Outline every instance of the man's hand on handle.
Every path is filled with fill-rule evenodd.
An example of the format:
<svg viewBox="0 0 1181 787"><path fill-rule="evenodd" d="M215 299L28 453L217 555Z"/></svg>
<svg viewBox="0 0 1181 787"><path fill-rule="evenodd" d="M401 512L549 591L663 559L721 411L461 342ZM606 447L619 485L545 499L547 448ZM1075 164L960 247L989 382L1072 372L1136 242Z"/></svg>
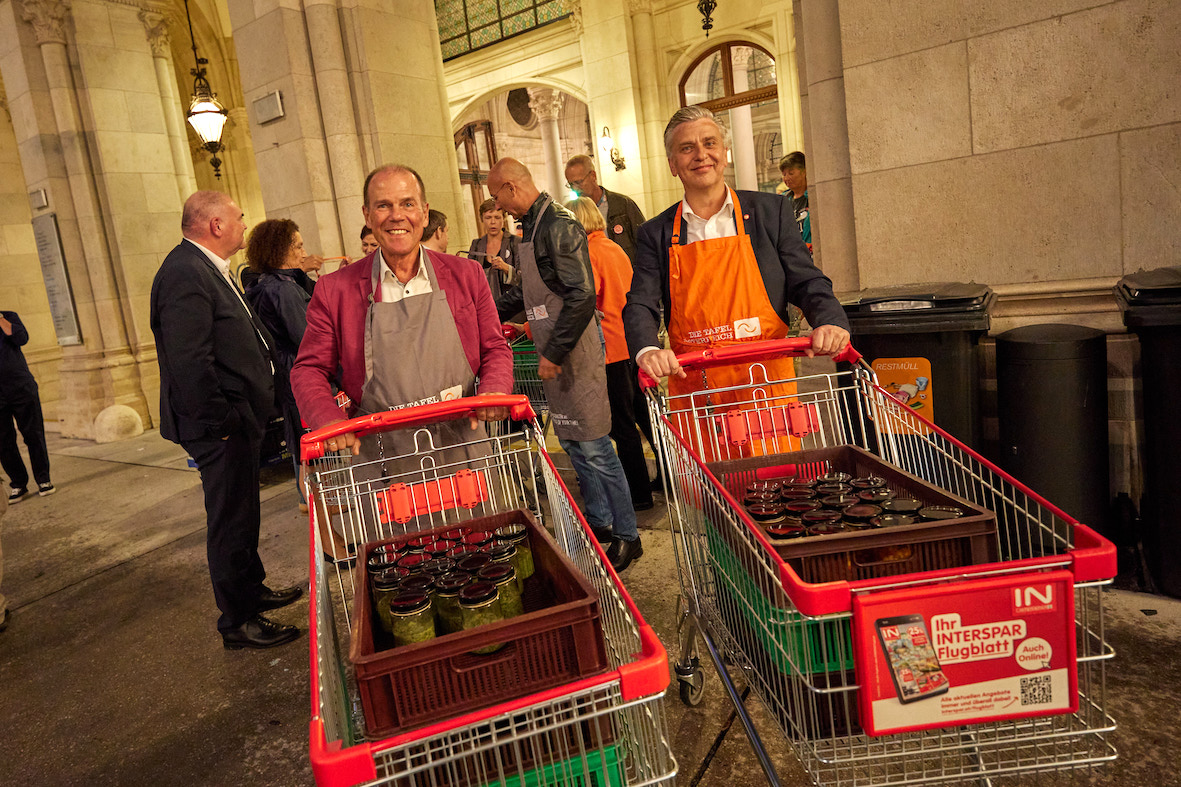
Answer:
<svg viewBox="0 0 1181 787"><path fill-rule="evenodd" d="M843 350L849 343L850 335L848 331L839 326L828 324L815 328L811 334L812 346L806 353L810 357L821 355L834 355Z"/></svg>
<svg viewBox="0 0 1181 787"><path fill-rule="evenodd" d="M675 375L682 378L687 376L677 360L676 353L667 349L657 349L645 352L639 356L637 363L640 368L651 377L657 380L670 375Z"/></svg>
<svg viewBox="0 0 1181 787"><path fill-rule="evenodd" d="M329 439L325 441L325 447L327 451L349 450L354 457L360 454L360 438L354 433L348 432Z"/></svg>
<svg viewBox="0 0 1181 787"><path fill-rule="evenodd" d="M545 380L555 379L561 372L561 365L553 363L543 356L539 355L538 375L540 379Z"/></svg>

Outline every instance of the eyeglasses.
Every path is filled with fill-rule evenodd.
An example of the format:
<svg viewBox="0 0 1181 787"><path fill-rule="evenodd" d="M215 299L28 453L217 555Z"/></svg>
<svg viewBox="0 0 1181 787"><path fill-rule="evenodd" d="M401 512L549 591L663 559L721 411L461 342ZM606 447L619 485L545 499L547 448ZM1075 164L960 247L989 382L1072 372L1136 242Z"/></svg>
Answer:
<svg viewBox="0 0 1181 787"><path fill-rule="evenodd" d="M588 174L579 179L572 179L566 183L567 188L573 191L582 191L582 183L589 177L590 173Z"/></svg>
<svg viewBox="0 0 1181 787"><path fill-rule="evenodd" d="M501 186L496 192L492 194L492 198L495 203L499 206L499 194L503 191L505 187L511 185L511 181L507 181L501 185Z"/></svg>

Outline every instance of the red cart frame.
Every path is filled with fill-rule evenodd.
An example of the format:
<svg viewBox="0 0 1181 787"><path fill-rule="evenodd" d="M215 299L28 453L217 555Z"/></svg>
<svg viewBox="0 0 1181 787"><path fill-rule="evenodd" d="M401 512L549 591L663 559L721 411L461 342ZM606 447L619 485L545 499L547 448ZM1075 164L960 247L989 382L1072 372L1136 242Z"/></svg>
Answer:
<svg viewBox="0 0 1181 787"><path fill-rule="evenodd" d="M725 665L739 668L817 785L946 784L1088 768L1116 759L1107 735L1116 727L1106 706L1105 663L1115 655L1105 639L1100 591L1115 575L1115 547L890 395L851 347L838 359L852 364L851 370L769 381L763 359L805 354L810 338L761 342L679 357L688 372L713 365L744 364L751 370L747 385L665 398L644 379L670 489L668 500L683 601L678 675L683 701L696 704L702 691L698 639L708 651L772 785L779 780ZM863 561L853 533L811 537L839 558L822 564L785 558L739 502L748 480L796 475L814 478L836 469L831 460L807 461L835 447L857 447L917 483L941 490L994 521L996 529L923 545L918 525L897 530L916 545L886 548L896 566ZM997 623L971 629L971 636L994 637L986 646L1006 654L971 666L982 674L997 667L1044 670L1048 681L1051 651L1057 666L1051 700L1013 695L1006 710L989 704L987 687L979 701L952 696L926 649L936 616L948 641L984 611L1003 607L1013 592L1051 612L1045 642L1004 619L1012 610L997 611ZM890 652L927 656L922 688L904 662L898 683L910 682L905 692L884 677ZM805 581L796 570L818 566L824 581ZM892 709L892 722L883 710L925 693L935 698ZM859 578L865 564L886 575ZM969 554L993 556L989 562L967 559ZM977 659L970 650L943 652ZM910 639L899 645L899 624ZM998 674L999 685L1019 678ZM1052 703L1027 708L1025 701Z"/></svg>
<svg viewBox="0 0 1181 787"><path fill-rule="evenodd" d="M314 432L302 439L310 517L311 610L310 617L311 698L310 757L316 782L320 787L450 785L525 787L539 784L596 782L605 786L672 784L676 772L661 704L669 680L666 652L614 573L547 454L526 397L495 394L354 418ZM539 519L544 514L562 550L598 591L609 672L378 740L367 740L356 687L346 659L353 588L352 559L328 560L368 542L524 507ZM468 444L484 455L477 463L445 462L424 425L468 416L481 407L509 407L524 424L524 432L477 439ZM449 507L415 510L413 518L401 524L376 516L381 492L396 481L455 491L455 474L469 471L469 464L481 477L482 500ZM349 431L365 438L394 430L413 430L416 450L397 457L399 472L383 475L343 454L326 452L324 441ZM533 479L540 476L548 490L544 511Z"/></svg>

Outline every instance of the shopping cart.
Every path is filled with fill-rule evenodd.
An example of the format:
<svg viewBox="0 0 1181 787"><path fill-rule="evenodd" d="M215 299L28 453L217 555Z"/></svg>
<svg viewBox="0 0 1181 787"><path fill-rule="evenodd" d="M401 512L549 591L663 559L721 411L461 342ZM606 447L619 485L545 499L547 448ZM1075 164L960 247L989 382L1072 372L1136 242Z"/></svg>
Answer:
<svg viewBox="0 0 1181 787"><path fill-rule="evenodd" d="M518 333L515 329L505 326L505 334L513 353L514 394L526 396L538 416L543 434L549 427L549 410L541 379L538 372L539 358L537 350L531 339L523 333Z"/></svg>
<svg viewBox="0 0 1181 787"><path fill-rule="evenodd" d="M728 666L744 677L817 785L876 785L1010 782L1025 773L1078 772L1116 759L1108 735L1116 726L1105 710L1105 667L1114 654L1105 640L1100 591L1115 575L1115 551L1109 543L889 395L851 347L841 358L852 370L768 381L762 359L804 353L810 339L764 342L682 356L681 365L689 371L723 363L749 366L747 385L664 398L649 387L649 405L670 484L668 500L683 600L677 672L683 702L696 705L704 691L697 642L703 642L772 785L779 782L754 723L741 702ZM797 485L828 477L850 461L859 473L886 475L891 487L923 490L968 515L930 530L923 524L798 539L796 528L758 526L740 501L753 481L794 478ZM998 622L992 627L969 625L980 618ZM1027 636L1037 627L1048 639Z"/></svg>
<svg viewBox="0 0 1181 787"><path fill-rule="evenodd" d="M661 704L669 679L666 653L614 573L553 466L525 397L497 394L354 418L306 435L301 442L311 509L311 696L310 759L317 784L326 787L354 785L425 785L529 787L552 784L616 787L673 783L676 771ZM421 721L380 740L368 735L358 689L361 680L342 659L359 624L353 617L354 577L348 560L322 561L322 552L358 550L367 542L524 509L537 519L545 517L560 548L596 589L608 671L459 715L420 711L432 699L429 686L401 697L420 713ZM468 416L477 407L510 407L523 426L522 433L478 439L459 448L474 458L447 463L425 425ZM367 441L396 430L413 435L415 450L390 462L354 463L352 458L324 451L327 438L352 431ZM545 508L529 482L537 466L549 490ZM396 513L398 490L405 491L412 508Z"/></svg>

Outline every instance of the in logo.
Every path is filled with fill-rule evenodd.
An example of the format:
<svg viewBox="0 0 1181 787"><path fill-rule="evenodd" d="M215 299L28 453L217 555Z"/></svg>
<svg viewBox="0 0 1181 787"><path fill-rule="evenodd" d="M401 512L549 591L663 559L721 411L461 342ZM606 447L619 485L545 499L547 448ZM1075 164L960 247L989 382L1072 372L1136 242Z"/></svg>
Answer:
<svg viewBox="0 0 1181 787"><path fill-rule="evenodd" d="M1014 614L1048 611L1055 611L1056 605L1054 587L1051 583L1043 586L1028 586L1013 589L1013 604Z"/></svg>
<svg viewBox="0 0 1181 787"><path fill-rule="evenodd" d="M754 317L737 320L733 323L734 336L739 339L756 337L761 335L761 327L760 318Z"/></svg>

